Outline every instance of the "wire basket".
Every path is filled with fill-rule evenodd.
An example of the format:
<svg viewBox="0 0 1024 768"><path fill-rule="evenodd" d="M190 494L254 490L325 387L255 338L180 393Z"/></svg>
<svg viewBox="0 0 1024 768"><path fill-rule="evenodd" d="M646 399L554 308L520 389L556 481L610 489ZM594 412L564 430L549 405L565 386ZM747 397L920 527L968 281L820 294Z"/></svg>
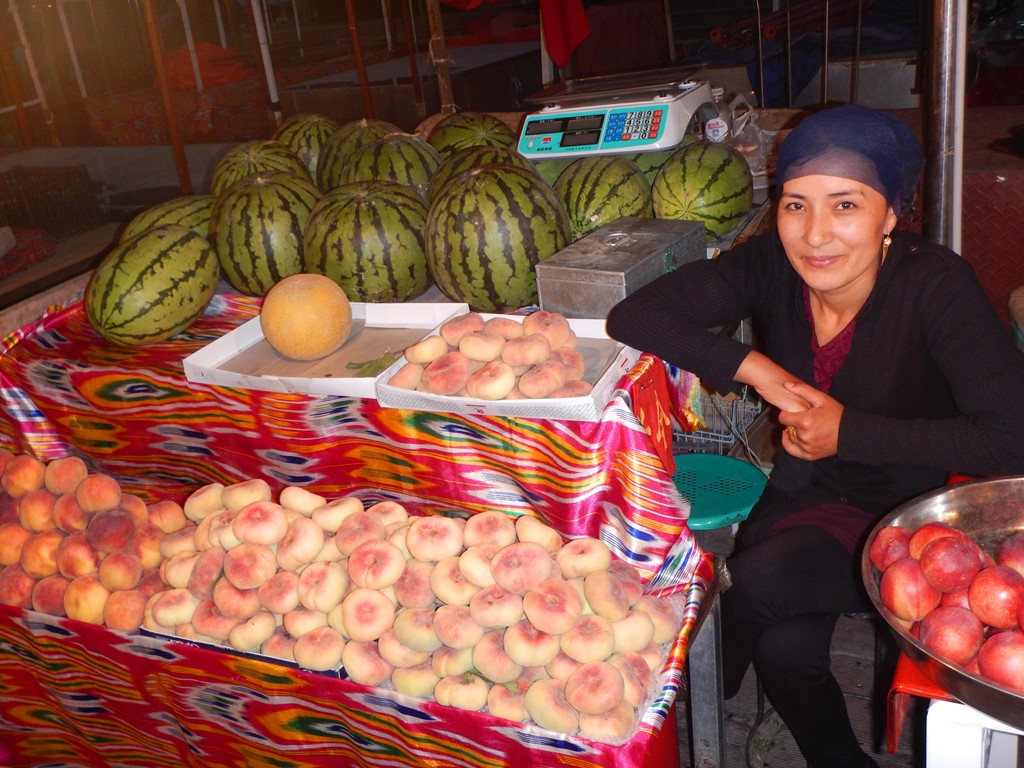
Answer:
<svg viewBox="0 0 1024 768"><path fill-rule="evenodd" d="M63 239L95 227L105 220L95 193L87 167L82 164L63 167L29 167L17 166L0 174L0 225L17 226L42 230L58 239Z"/></svg>
<svg viewBox="0 0 1024 768"><path fill-rule="evenodd" d="M673 430L673 447L677 450L724 454L741 438L762 410L762 405L759 399L750 395L745 388L742 395L736 398L725 398L714 395L700 395L701 417L705 424L705 428L689 432L684 432L678 429Z"/></svg>

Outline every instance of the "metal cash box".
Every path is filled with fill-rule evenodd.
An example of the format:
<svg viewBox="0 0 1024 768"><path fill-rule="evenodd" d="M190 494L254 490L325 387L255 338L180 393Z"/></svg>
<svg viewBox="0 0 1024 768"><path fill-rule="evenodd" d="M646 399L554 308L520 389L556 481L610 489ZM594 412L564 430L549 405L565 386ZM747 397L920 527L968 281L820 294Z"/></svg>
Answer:
<svg viewBox="0 0 1024 768"><path fill-rule="evenodd" d="M536 267L539 304L543 310L560 313L571 318L606 318L611 308L633 291L684 263L708 257L704 222L634 217L625 217L599 228L540 263Z"/></svg>

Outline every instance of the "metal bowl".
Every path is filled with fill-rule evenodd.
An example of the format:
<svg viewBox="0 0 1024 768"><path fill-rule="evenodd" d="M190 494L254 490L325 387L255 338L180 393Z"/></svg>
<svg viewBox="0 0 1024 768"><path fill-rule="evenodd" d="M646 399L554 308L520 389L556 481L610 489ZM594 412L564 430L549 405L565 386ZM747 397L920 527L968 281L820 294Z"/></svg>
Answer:
<svg viewBox="0 0 1024 768"><path fill-rule="evenodd" d="M861 558L862 577L869 595L876 608L889 624L901 649L920 671L959 701L980 712L1015 727L1024 722L1024 697L969 672L962 667L934 656L900 625L899 620L881 603L879 591L880 573L868 556L870 544L881 529L890 525L902 525L912 530L930 522L942 522L960 530L969 536L990 555L994 555L1000 542L1015 532L1024 528L1024 475L957 484L922 495L900 506L880 521L871 532Z"/></svg>

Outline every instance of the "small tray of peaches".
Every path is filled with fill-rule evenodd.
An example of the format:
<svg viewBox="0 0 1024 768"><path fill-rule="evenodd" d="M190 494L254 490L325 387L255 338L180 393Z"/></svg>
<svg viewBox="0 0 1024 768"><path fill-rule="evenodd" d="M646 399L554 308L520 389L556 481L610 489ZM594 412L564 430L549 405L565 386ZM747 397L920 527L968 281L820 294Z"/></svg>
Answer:
<svg viewBox="0 0 1024 768"><path fill-rule="evenodd" d="M1024 721L1024 475L972 481L949 486L909 500L878 522L868 538L861 559L862 577L870 599L892 629L899 647L921 672L962 703L1015 727Z"/></svg>
<svg viewBox="0 0 1024 768"><path fill-rule="evenodd" d="M640 353L606 336L604 319L570 319L559 313L540 310L524 315L500 315L471 311L448 318L420 340L406 348L402 357L376 378L376 397L382 406L403 409L573 421L598 421L621 378L639 358Z"/></svg>

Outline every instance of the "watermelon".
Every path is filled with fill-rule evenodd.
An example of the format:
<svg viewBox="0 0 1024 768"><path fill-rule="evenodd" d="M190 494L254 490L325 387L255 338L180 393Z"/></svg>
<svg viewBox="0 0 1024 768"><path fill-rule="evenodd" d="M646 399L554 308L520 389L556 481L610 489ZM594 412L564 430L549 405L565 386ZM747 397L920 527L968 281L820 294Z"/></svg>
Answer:
<svg viewBox="0 0 1024 768"><path fill-rule="evenodd" d="M691 144L680 149L665 162L658 174L652 187L655 216L659 218L704 221L708 240L718 240L731 232L751 209L753 200L753 178L747 162L742 153L725 144L700 142Z"/></svg>
<svg viewBox="0 0 1024 768"><path fill-rule="evenodd" d="M273 134L273 139L283 144L293 151L306 166L311 179L315 179L320 152L324 143L340 126L334 119L315 113L299 113L286 120Z"/></svg>
<svg viewBox="0 0 1024 768"><path fill-rule="evenodd" d="M682 142L677 146L667 149L636 153L625 155L635 161L647 179L652 185L662 165L678 150L692 143L700 142L696 134L686 134Z"/></svg>
<svg viewBox="0 0 1024 768"><path fill-rule="evenodd" d="M180 224L195 231L203 237L207 236L215 195L191 194L179 196L139 212L127 223L119 238L119 242L124 242L143 231L167 224Z"/></svg>
<svg viewBox="0 0 1024 768"><path fill-rule="evenodd" d="M210 238L220 262L224 278L237 290L247 295L264 296L274 284L284 277L302 271L302 237L309 215L320 197L320 190L307 178L283 171L250 176L235 184L215 202L210 224Z"/></svg>
<svg viewBox="0 0 1024 768"><path fill-rule="evenodd" d="M563 171L577 159L573 157L557 157L533 161L532 162L537 173L549 184L553 186L557 179Z"/></svg>
<svg viewBox="0 0 1024 768"><path fill-rule="evenodd" d="M643 173L634 161L622 155L596 155L578 158L557 178L554 188L564 202L571 226L571 237L575 241L601 226L608 224L622 217L648 217L653 216L651 187Z"/></svg>
<svg viewBox="0 0 1024 768"><path fill-rule="evenodd" d="M474 167L497 163L517 165L532 171L534 167L530 162L517 152L511 149L503 147L477 146L471 146L456 150L447 156L440 164L430 180L427 191L427 201L433 199L440 190L442 186L454 176L464 171Z"/></svg>
<svg viewBox="0 0 1024 768"><path fill-rule="evenodd" d="M226 151L215 164L211 179L211 192L216 196L220 195L236 182L255 173L274 171L289 171L305 178L311 178L305 164L293 151L280 142L272 140L254 140L237 145Z"/></svg>
<svg viewBox="0 0 1024 768"><path fill-rule="evenodd" d="M306 272L328 276L340 285L350 300L368 302L401 302L421 296L431 284L426 261L423 235L427 211L426 204L419 194L406 185L388 181L370 180L342 185L324 195L311 212L304 234L303 261Z"/></svg>
<svg viewBox="0 0 1024 768"><path fill-rule="evenodd" d="M364 180L384 180L408 185L425 198L430 178L441 162L441 156L426 141L412 134L392 133L370 144L362 146L351 155L341 174L340 180L341 184Z"/></svg>
<svg viewBox="0 0 1024 768"><path fill-rule="evenodd" d="M444 157L461 148L473 146L510 147L515 145L517 136L513 129L500 119L484 112L461 112L452 114L438 122L432 130L428 138L429 143Z"/></svg>
<svg viewBox="0 0 1024 768"><path fill-rule="evenodd" d="M352 154L361 147L392 133L402 133L401 128L390 122L365 118L344 124L328 137L321 148L315 178L318 185L325 192L339 185L342 171Z"/></svg>
<svg viewBox="0 0 1024 768"><path fill-rule="evenodd" d="M429 206L426 227L427 263L435 282L445 295L453 301L464 302L476 311L505 312L533 304L537 301L536 265L563 248L569 242L569 221L563 203L551 187L534 173L519 166L498 164L479 167L463 172L446 184Z"/></svg>
<svg viewBox="0 0 1024 768"><path fill-rule="evenodd" d="M189 228L178 224L166 224L147 229L117 245L108 253L94 271L86 288L83 302L90 325L108 342L125 346L141 346L160 342L187 328L204 312L214 295L220 275L220 269L215 252L208 240Z"/></svg>

